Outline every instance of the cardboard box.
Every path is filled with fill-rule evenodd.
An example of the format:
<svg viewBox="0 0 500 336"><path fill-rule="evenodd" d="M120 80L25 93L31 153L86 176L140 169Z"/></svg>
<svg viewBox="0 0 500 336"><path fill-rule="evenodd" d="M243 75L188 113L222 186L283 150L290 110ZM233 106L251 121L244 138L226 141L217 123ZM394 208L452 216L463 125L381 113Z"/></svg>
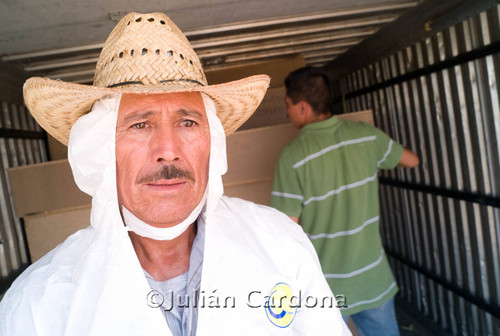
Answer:
<svg viewBox="0 0 500 336"><path fill-rule="evenodd" d="M212 70L207 67L205 71L207 80L210 85L223 83L241 79L249 76L261 74L268 74L271 78L271 87L280 87L284 85L284 80L289 73L306 65L303 56L297 56L293 57L282 58L270 61L257 62L249 64L225 67L224 69L216 70L218 69Z"/></svg>
<svg viewBox="0 0 500 336"><path fill-rule="evenodd" d="M366 110L362 111L354 112L338 115L337 116L338 118L345 119L350 121L361 122L365 122L373 126L374 125L374 121L373 114L372 110Z"/></svg>
<svg viewBox="0 0 500 336"><path fill-rule="evenodd" d="M282 148L288 144L300 133L289 124L274 126L242 131L238 131L227 137L228 172L223 177L223 181L225 185L233 185L239 182L257 181L266 178L272 178L274 174L274 169L279 154Z"/></svg>
<svg viewBox="0 0 500 336"><path fill-rule="evenodd" d="M284 87L269 88L258 109L254 113L238 130L246 130L256 128L285 124L289 122L287 116L284 100L285 93L286 91Z"/></svg>
<svg viewBox="0 0 500 336"><path fill-rule="evenodd" d="M47 134L48 145L49 149L50 160L53 161L65 159L67 159L67 154L68 148L53 137L49 134Z"/></svg>
<svg viewBox="0 0 500 336"><path fill-rule="evenodd" d="M268 178L257 181L252 181L239 183L225 186L224 193L225 195L233 197L237 197L256 203L265 205L269 205L272 189L272 178Z"/></svg>
<svg viewBox="0 0 500 336"><path fill-rule="evenodd" d="M61 243L69 236L77 231L90 225L90 220L91 206L78 207L54 211L33 215L24 216L24 225L32 263L37 260Z"/></svg>
<svg viewBox="0 0 500 336"><path fill-rule="evenodd" d="M89 205L91 202L91 197L84 193L79 189L74 181L71 169L67 160L60 160L13 168L8 169L15 209L17 216L22 217L32 214L84 205Z"/></svg>

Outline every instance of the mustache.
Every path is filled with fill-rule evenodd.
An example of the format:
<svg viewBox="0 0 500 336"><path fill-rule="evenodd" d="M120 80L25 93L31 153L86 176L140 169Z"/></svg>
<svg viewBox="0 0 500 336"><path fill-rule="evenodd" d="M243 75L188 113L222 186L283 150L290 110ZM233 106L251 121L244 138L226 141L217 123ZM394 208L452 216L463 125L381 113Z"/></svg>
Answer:
<svg viewBox="0 0 500 336"><path fill-rule="evenodd" d="M140 184L144 184L156 182L160 180L168 180L182 178L189 180L193 182L195 181L194 177L191 171L176 167L175 165L170 165L168 166L164 166L154 172L146 174L138 178L137 183Z"/></svg>

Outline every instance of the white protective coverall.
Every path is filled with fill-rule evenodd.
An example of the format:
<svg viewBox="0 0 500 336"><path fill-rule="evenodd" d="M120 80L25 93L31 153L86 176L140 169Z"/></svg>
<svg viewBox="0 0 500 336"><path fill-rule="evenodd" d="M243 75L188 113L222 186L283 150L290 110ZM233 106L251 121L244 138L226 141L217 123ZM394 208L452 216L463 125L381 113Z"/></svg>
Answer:
<svg viewBox="0 0 500 336"><path fill-rule="evenodd" d="M147 299L150 289L119 212L116 184L115 143L115 131L120 95L95 102L92 112L80 118L72 128L69 145L69 159L76 182L81 189L92 196L91 226L79 231L32 265L14 282L0 304L0 336L36 335L50 336L63 335L172 335L160 308L151 308ZM324 308L321 301L330 307L332 302L322 298L333 296L324 278L314 249L300 227L283 214L273 209L239 199L222 196L222 175L226 170L225 134L216 114L207 110L211 132L211 150L207 202L201 214L205 225L205 246L198 312L197 335L351 335L333 301L333 308ZM284 282L296 297L294 310L274 309L274 316L265 305L266 296L276 297L276 285ZM284 314L292 322L282 323L280 319ZM204 96L205 106L214 104Z"/></svg>

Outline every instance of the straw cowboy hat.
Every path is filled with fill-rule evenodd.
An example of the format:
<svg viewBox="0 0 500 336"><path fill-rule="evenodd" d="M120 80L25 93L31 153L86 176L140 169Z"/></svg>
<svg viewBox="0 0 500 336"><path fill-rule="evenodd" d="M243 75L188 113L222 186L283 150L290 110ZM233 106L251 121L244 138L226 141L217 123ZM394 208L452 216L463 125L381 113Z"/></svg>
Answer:
<svg viewBox="0 0 500 336"><path fill-rule="evenodd" d="M163 13L142 14L138 13L128 13L117 25L110 34L104 45L97 63L93 86L83 85L37 77L29 78L24 85L24 96L26 104L32 115L43 128L55 138L64 144L68 143L71 127L80 116L89 112L94 102L113 92L148 94L155 94L179 92L204 92L214 101L218 115L227 135L233 132L251 116L261 102L269 85L270 78L266 75L258 75L227 83L209 86L199 60L187 39L176 25Z"/></svg>

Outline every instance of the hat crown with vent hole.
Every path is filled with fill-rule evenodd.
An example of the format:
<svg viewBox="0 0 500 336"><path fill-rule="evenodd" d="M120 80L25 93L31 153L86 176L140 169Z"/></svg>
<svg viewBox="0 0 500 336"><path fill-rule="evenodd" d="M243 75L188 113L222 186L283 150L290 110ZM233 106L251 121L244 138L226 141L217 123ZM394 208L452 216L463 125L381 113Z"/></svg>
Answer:
<svg viewBox="0 0 500 336"><path fill-rule="evenodd" d="M203 71L201 63L189 42L176 25L163 13L142 14L138 13L129 13L120 21L110 34L103 48L98 60L93 85L101 87L128 87L136 85L147 85L167 83L175 83L181 86L208 85Z"/></svg>

